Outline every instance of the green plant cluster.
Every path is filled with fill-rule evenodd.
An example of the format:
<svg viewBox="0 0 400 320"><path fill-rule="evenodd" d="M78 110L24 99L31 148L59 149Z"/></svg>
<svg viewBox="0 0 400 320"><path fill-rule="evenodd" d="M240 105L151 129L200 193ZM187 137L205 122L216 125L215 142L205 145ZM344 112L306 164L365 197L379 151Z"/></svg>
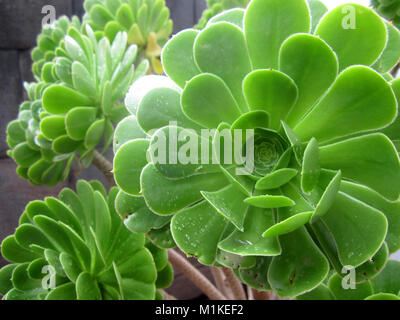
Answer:
<svg viewBox="0 0 400 320"><path fill-rule="evenodd" d="M103 141L103 152L112 144L114 128L113 122L117 122L126 115L125 106L121 101L134 79L146 73L149 64L145 59L135 71L133 63L137 53L136 45L127 46L127 33L120 32L111 44L106 36L97 40L89 26L86 27L87 35L82 34L76 27L70 26L67 34L56 51L56 57L42 65L41 82L26 86L30 100L21 105L18 119L10 123L7 130L10 155L18 165L19 174L34 184L44 184L53 185L67 177L74 157L86 168L91 162L97 145Z"/></svg>
<svg viewBox="0 0 400 320"><path fill-rule="evenodd" d="M126 98L126 105L132 115L119 124L115 134L114 175L121 192L115 203L123 218L136 220L137 232L146 232L168 228L176 245L189 256L194 256L204 265L232 267L241 281L259 290L273 290L281 297L295 297L318 287L333 269L340 275L343 266L354 266L358 283L367 282L384 269L389 255L400 248L400 161L393 141L399 140L398 102L400 83L386 74L397 64L400 52L391 50L400 44L399 33L372 10L359 5L354 5L357 28L343 28L343 6L339 7L322 16L324 6L311 6L304 0L253 0L245 10L237 9L224 12L200 31L192 29L182 31L168 42L162 51L162 61L167 77L143 77L134 84ZM253 135L245 138L243 147L254 140L254 170L247 171L239 161L212 163L212 157L232 148L233 143L220 142L218 134L225 129L229 131L253 129ZM169 147L163 150L166 159L176 159L180 147L196 155L193 162L159 162L161 141L175 141L178 150ZM208 163L189 147L192 140L209 146ZM213 135L204 137L201 132L206 129L213 130ZM138 92L137 87L147 88Z"/></svg>
<svg viewBox="0 0 400 320"><path fill-rule="evenodd" d="M85 0L84 7L86 11L84 19L94 30L104 34L112 41L118 32L122 31L126 31L128 35L128 43L137 45L139 49L139 55L146 58L150 61L152 69L159 74L163 73L162 66L159 59L162 47L169 38L172 32L173 26L173 22L169 19L170 13L163 0Z"/></svg>
<svg viewBox="0 0 400 320"><path fill-rule="evenodd" d="M158 289L169 287L173 278L173 270L168 261L167 251L155 246L142 235L130 232L124 225L113 208L118 189L112 188L107 196L105 188L97 181L88 182L81 180L76 185L77 193L68 188L63 189L57 198L48 196L44 201L34 201L29 203L21 217L15 233L3 240L1 247L1 255L11 263L0 269L0 292L6 300L104 300L108 299L117 300L148 299L163 298Z"/></svg>
<svg viewBox="0 0 400 320"><path fill-rule="evenodd" d="M85 1L85 7L88 11L82 24L76 16L71 19L63 16L52 24L44 27L37 40L37 47L32 51L33 69L36 82L24 85L29 99L21 105L18 119L10 123L7 130L7 139L10 149L9 154L18 165L17 173L35 185L44 184L51 186L66 178L75 159L80 167L87 167L91 164L98 145L103 146L103 153L111 144L114 131L114 125L128 114L122 100L132 82L149 71L149 62L145 57L149 58L152 65L162 71L161 63L155 64L161 51L160 47L168 38L172 30L172 21L168 20L169 16L164 0L150 1L114 1ZM114 20L101 25L98 12L103 13L108 10L116 14ZM134 34L145 36L146 42L136 41ZM149 50L145 55L142 49Z"/></svg>
<svg viewBox="0 0 400 320"><path fill-rule="evenodd" d="M371 6L381 15L385 18L392 22L399 28L400 26L400 1L396 0L372 0L371 2Z"/></svg>

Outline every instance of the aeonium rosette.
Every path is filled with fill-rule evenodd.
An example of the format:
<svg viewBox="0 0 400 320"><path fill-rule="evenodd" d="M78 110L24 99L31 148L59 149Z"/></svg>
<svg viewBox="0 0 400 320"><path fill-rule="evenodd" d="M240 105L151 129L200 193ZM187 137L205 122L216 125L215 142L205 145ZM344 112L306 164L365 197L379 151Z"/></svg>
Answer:
<svg viewBox="0 0 400 320"><path fill-rule="evenodd" d="M10 123L7 130L7 139L10 149L9 154L18 165L18 174L33 184L53 185L67 178L74 159L85 168L91 164L99 144L103 144L103 153L111 145L114 132L114 125L128 114L122 101L132 82L137 78L145 74L148 68L148 60L143 60L135 69L134 63L137 53L137 45L128 45L126 32L119 32L112 43L105 37L97 39L92 29L85 24L86 34L81 33L75 26L70 25L65 36L54 52L55 56L52 60L41 65L41 83L25 85L30 99L21 105L18 119Z"/></svg>
<svg viewBox="0 0 400 320"><path fill-rule="evenodd" d="M399 57L388 49L399 41L399 33L388 33L386 23L371 10L359 5L351 5L351 15L341 6L327 13L319 22L305 1L252 0L246 10L234 9L223 13L209 23L201 32L192 29L183 31L171 39L163 49L162 60L167 77L143 78L132 87L125 102L132 115L121 122L116 130L114 167L115 179L121 190L116 202L131 230L138 232L170 231L177 246L189 256L195 256L202 264L231 267L240 280L259 290L274 290L279 296L290 297L312 290L325 279L330 269L335 269L340 276L343 266L355 268L357 282L363 282L374 277L385 265L388 255L400 248L400 164L397 152L390 138L397 141L400 131L396 129L398 81L389 82L370 65L386 65L379 71L386 74L396 63ZM236 130L242 130L242 140L234 138ZM236 152L235 140L241 148ZM311 34L311 25L317 26ZM353 18L357 28L352 28Z"/></svg>
<svg viewBox="0 0 400 320"><path fill-rule="evenodd" d="M97 181L87 182L81 179L76 185L77 193L66 187L56 197L48 197L41 201L37 200L29 203L21 216L15 233L4 239L1 244L1 255L10 263L0 269L0 292L4 300L141 300L162 299L162 293L158 290L169 286L173 279L173 269L168 260L167 251L156 247L142 234L133 234L124 225L115 211L114 202L118 192L117 188L111 188L108 194L103 185Z"/></svg>
<svg viewBox="0 0 400 320"><path fill-rule="evenodd" d="M89 24L97 34L104 35L108 37L112 42L119 31L124 31L128 33L128 44L136 44L138 47L138 56L142 59L148 59L151 65L152 71L159 73L163 72L160 60L161 48L169 38L173 29L173 22L170 18L170 12L164 0L87 0L83 3L86 11L83 20Z"/></svg>

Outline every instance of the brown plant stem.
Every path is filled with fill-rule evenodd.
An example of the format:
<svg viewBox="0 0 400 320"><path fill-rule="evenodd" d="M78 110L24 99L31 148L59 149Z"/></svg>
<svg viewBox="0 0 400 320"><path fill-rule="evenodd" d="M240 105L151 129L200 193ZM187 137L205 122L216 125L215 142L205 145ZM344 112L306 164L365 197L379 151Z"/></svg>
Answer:
<svg viewBox="0 0 400 320"><path fill-rule="evenodd" d="M232 291L228 284L227 285L227 280L224 274L220 268L214 267L210 267L211 272L214 278L217 288L224 294L227 299L232 299L233 297Z"/></svg>
<svg viewBox="0 0 400 320"><path fill-rule="evenodd" d="M222 270L226 277L229 284L232 289L234 299L237 300L246 300L246 296L245 292L241 283L234 275L232 270L228 268L224 267L223 266Z"/></svg>
<svg viewBox="0 0 400 320"><path fill-rule="evenodd" d="M395 78L400 67L400 62L398 62L395 67L390 71L392 72L390 72L393 77Z"/></svg>
<svg viewBox="0 0 400 320"><path fill-rule="evenodd" d="M165 300L176 300L178 299L174 296L170 294L164 290L160 290L160 291L163 296Z"/></svg>
<svg viewBox="0 0 400 320"><path fill-rule="evenodd" d="M246 288L247 286L247 296L248 300L255 300L253 292L253 289L249 286L247 284Z"/></svg>
<svg viewBox="0 0 400 320"><path fill-rule="evenodd" d="M168 252L169 260L174 267L180 271L200 289L204 294L208 296L209 299L214 300L226 300L226 298L211 282L188 261L181 255L171 248Z"/></svg>
<svg viewBox="0 0 400 320"><path fill-rule="evenodd" d="M93 160L92 163L102 172L110 186L115 186L115 183L113 173L112 174L113 167L112 163L106 159L103 155L96 150L94 150Z"/></svg>
<svg viewBox="0 0 400 320"><path fill-rule="evenodd" d="M257 300L274 300L270 292L268 291L260 291L253 289L252 290L254 299Z"/></svg>

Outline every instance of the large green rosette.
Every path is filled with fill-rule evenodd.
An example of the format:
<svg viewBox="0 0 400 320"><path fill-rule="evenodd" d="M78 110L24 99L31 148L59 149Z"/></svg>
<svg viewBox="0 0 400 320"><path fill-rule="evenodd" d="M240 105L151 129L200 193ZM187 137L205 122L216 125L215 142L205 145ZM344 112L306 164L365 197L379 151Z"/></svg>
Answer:
<svg viewBox="0 0 400 320"><path fill-rule="evenodd" d="M399 57L390 56L384 71L376 67L396 38L388 37L386 22L369 8L354 4L357 29L342 29L343 7L339 7L322 16L318 10L312 10L305 0L253 0L242 14L242 21L228 12L220 14L218 21L210 21L202 31L184 30L172 38L163 49L162 60L167 77L141 78L131 89L126 98L127 109L132 113L116 129L114 167L115 179L121 190L116 202L125 220L135 232L149 233L170 231L177 246L189 256L195 256L203 264L235 268L235 274L245 283L260 290L273 290L281 297L293 297L318 287L332 268L340 274L344 265L355 268L357 282L362 283L373 278L382 270L389 254L400 248L400 161L392 140L400 140L396 120L398 84L387 82L383 76ZM254 140L254 168L245 167L240 159L229 163L229 151L216 163L211 160L216 152L229 150L233 145L218 140L218 134L237 129L255 129L242 146L247 147ZM190 140L197 140L199 148L190 148ZM135 204L124 210L128 201ZM209 147L205 156L202 148Z"/></svg>

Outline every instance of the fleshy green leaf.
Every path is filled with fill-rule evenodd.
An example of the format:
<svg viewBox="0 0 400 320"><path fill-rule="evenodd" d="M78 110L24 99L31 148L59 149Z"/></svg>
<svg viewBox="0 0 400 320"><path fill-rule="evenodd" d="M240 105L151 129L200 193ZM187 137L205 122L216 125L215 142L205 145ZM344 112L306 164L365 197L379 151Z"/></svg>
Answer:
<svg viewBox="0 0 400 320"><path fill-rule="evenodd" d="M274 220L272 213L264 209L257 208L251 206L249 208L244 221L243 231L239 230L235 230L231 235L219 243L218 247L224 251L243 256L275 256L282 252L276 237L263 238L262 234L266 228L273 225Z"/></svg>
<svg viewBox="0 0 400 320"><path fill-rule="evenodd" d="M362 300L369 296L373 294L373 290L370 281L359 284L355 284L356 287L354 289L352 288L345 289L342 284L343 280L339 275L335 274L329 279L329 288L330 290L337 300Z"/></svg>
<svg viewBox="0 0 400 320"><path fill-rule="evenodd" d="M304 213L299 213L288 218L274 225L269 228L263 233L263 237L273 237L289 233L301 227L310 221L313 212L302 212Z"/></svg>
<svg viewBox="0 0 400 320"><path fill-rule="evenodd" d="M276 208L281 207L292 206L296 203L294 201L287 197L283 196L263 195L259 195L261 196L255 196L248 198L247 198L243 201L253 206L261 208Z"/></svg>
<svg viewBox="0 0 400 320"><path fill-rule="evenodd" d="M372 283L373 289L375 293L388 293L396 295L400 293L400 280L398 276L400 269L400 262L393 260L389 260L386 265L384 269L371 281Z"/></svg>
<svg viewBox="0 0 400 320"><path fill-rule="evenodd" d="M376 70L381 73L385 73L391 71L395 66L398 62L400 57L400 33L398 29L389 22L385 21L386 26L388 30L388 41L385 49L382 54L372 67Z"/></svg>
<svg viewBox="0 0 400 320"><path fill-rule="evenodd" d="M324 256L320 251L306 231L304 227L301 228L278 238L282 247L282 254L273 258L268 273L268 281L275 292L282 297L292 297L310 290L318 286L327 275L329 268L328 262Z"/></svg>
<svg viewBox="0 0 400 320"><path fill-rule="evenodd" d="M257 182L255 186L257 190L269 190L278 188L287 183L296 176L298 172L296 169L287 168L283 168L272 172L272 173L268 174L259 180Z"/></svg>
<svg viewBox="0 0 400 320"><path fill-rule="evenodd" d="M397 200L400 193L400 165L397 153L391 141L385 136L381 134L370 134L326 146L320 148L320 162L322 168L334 170L341 170L343 177L367 186L381 194L390 200Z"/></svg>
<svg viewBox="0 0 400 320"><path fill-rule="evenodd" d="M223 121L230 123L234 122L240 114L240 110L232 94L227 86L222 79L217 76L210 74L201 74L191 79L186 85L182 95L182 108L185 114L194 121L208 128L215 128Z"/></svg>
<svg viewBox="0 0 400 320"><path fill-rule="evenodd" d="M68 283L58 286L53 290L46 296L46 300L76 300L77 297L76 292L75 284L73 283Z"/></svg>
<svg viewBox="0 0 400 320"><path fill-rule="evenodd" d="M310 193L314 189L318 182L320 173L319 149L317 140L314 138L312 138L307 145L304 152L302 167L301 176L301 186L302 190L306 193Z"/></svg>
<svg viewBox="0 0 400 320"><path fill-rule="evenodd" d="M175 215L171 221L171 230L174 238L177 244L187 255L196 257L202 263L208 265L212 265L216 258L218 242L220 241L228 221L215 211L215 210L208 202L204 201L191 207L183 210Z"/></svg>
<svg viewBox="0 0 400 320"><path fill-rule="evenodd" d="M215 210L225 218L236 226L239 230L243 231L243 226L246 215L248 209L248 205L243 201L246 197L238 188L238 187L232 184L221 190L214 192L200 192L203 196L211 205Z"/></svg>
<svg viewBox="0 0 400 320"><path fill-rule="evenodd" d="M229 22L236 25L240 28L243 29L243 23L244 15L245 11L243 9L239 8L232 8L234 9L226 10L224 11L217 15L216 15L209 20L209 24L213 23L224 22Z"/></svg>
<svg viewBox="0 0 400 320"><path fill-rule="evenodd" d="M121 189L130 194L137 195L139 194L141 190L140 181L139 181L142 170L147 163L146 152L149 146L149 141L144 139L137 139L128 142L121 146L115 156L114 161L114 176L117 184ZM134 159L131 155L135 155Z"/></svg>
<svg viewBox="0 0 400 320"><path fill-rule="evenodd" d="M336 198L339 191L342 176L340 170L332 179L327 186L317 204L315 208L315 210L311 219L311 222L315 222L316 220L324 215L328 212Z"/></svg>
<svg viewBox="0 0 400 320"><path fill-rule="evenodd" d="M94 148L101 140L104 133L105 127L105 119L100 119L91 124L91 125L88 129L85 136L85 146L89 149Z"/></svg>
<svg viewBox="0 0 400 320"><path fill-rule="evenodd" d="M393 202L386 199L377 193L370 189L364 186L347 181L342 181L340 189L343 192L375 208L384 213L389 223L388 226L388 230L386 238L386 241L389 248L389 252L393 253L400 249L400 218L399 220L400 212L400 202L398 201Z"/></svg>
<svg viewBox="0 0 400 320"><path fill-rule="evenodd" d="M43 96L43 106L46 111L53 114L62 114L67 112L74 107L79 106L92 106L92 101L87 97L70 88L60 85L52 85L44 91Z"/></svg>
<svg viewBox="0 0 400 320"><path fill-rule="evenodd" d="M155 88L146 94L140 102L137 112L137 119L141 128L146 132L169 125L173 122L179 126L196 129L200 128L200 126L192 121L183 113L181 105L181 97L178 91L170 88Z"/></svg>
<svg viewBox="0 0 400 320"><path fill-rule="evenodd" d="M385 293L379 293L372 295L366 298L365 300L400 300L400 297L393 294Z"/></svg>
<svg viewBox="0 0 400 320"><path fill-rule="evenodd" d="M309 4L311 16L312 24L311 30L313 33L315 29L319 22L323 16L328 10L327 6L321 1L319 0L307 0L308 4Z"/></svg>
<svg viewBox="0 0 400 320"><path fill-rule="evenodd" d="M302 141L306 141L313 137L317 139L320 144L329 140L360 132L382 128L389 124L394 120L396 113L396 103L394 95L388 83L377 73L371 69L363 66L354 66L347 69L341 73L327 93L294 129L296 133Z"/></svg>
<svg viewBox="0 0 400 320"><path fill-rule="evenodd" d="M340 68L342 70L352 65L362 64L368 66L373 64L381 54L385 47L387 39L387 31L383 21L372 9L356 4L349 5L345 4L330 11L323 17L316 29L315 34L319 36L323 39L331 46L338 56Z"/></svg>
<svg viewBox="0 0 400 320"><path fill-rule="evenodd" d="M146 138L146 134L141 128L138 124L135 115L130 116L125 118L120 122L118 124L115 130L113 144L114 153L116 153L121 146L126 142L130 140Z"/></svg>
<svg viewBox="0 0 400 320"><path fill-rule="evenodd" d="M195 60L201 71L212 73L220 77L230 89L239 106L242 111L247 111L247 106L244 100L242 92L242 78L251 71L251 65L243 33L241 29L232 24L224 22L212 24L201 32L197 37L194 46L194 52Z"/></svg>
<svg viewBox="0 0 400 320"><path fill-rule="evenodd" d="M331 292L328 287L324 284L320 284L319 286L312 290L296 297L296 300L334 300L334 298Z"/></svg>
<svg viewBox="0 0 400 320"><path fill-rule="evenodd" d="M298 93L297 87L293 80L283 73L273 70L256 70L247 75L243 83L243 91L249 106L251 110L263 110L269 113L270 117L270 128L277 129L279 128L281 120L285 120L288 113L297 99Z"/></svg>
<svg viewBox="0 0 400 320"><path fill-rule="evenodd" d="M354 267L358 266L372 257L378 250L381 246L385 238L387 230L387 221L384 215L379 211L351 197L339 192L333 204L328 212L321 218L327 226L336 242L340 262L345 266L349 265Z"/></svg>
<svg viewBox="0 0 400 320"><path fill-rule="evenodd" d="M96 108L88 107L78 107L74 108L68 112L65 118L65 127L70 138L76 140L83 140L89 128L96 119L97 112Z"/></svg>
<svg viewBox="0 0 400 320"><path fill-rule="evenodd" d="M79 276L76 282L76 285L77 299L82 300L100 300L101 298L101 294L100 289L96 280L87 272L82 272Z"/></svg>
<svg viewBox="0 0 400 320"><path fill-rule="evenodd" d="M227 183L226 179L222 173L194 174L188 177L171 180L162 175L152 164L148 164L142 171L141 178L142 191L147 204L152 211L159 214L171 214L180 210L196 202L202 198L200 191L215 191L220 189L226 185Z"/></svg>
<svg viewBox="0 0 400 320"><path fill-rule="evenodd" d="M278 59L279 49L283 41L291 35L295 33L309 32L311 24L308 5L304 0L288 0L284 2L277 0L253 0L249 5L246 11L244 22L244 28L246 36L247 44L254 69L264 69L271 68L276 69L278 65Z"/></svg>
<svg viewBox="0 0 400 320"><path fill-rule="evenodd" d="M200 72L194 60L193 52L193 48L196 36L198 35L198 31L194 30L184 30L173 37L164 47L162 54L162 63L166 74L178 85L183 88L188 81ZM186 68L180 68L183 64Z"/></svg>

